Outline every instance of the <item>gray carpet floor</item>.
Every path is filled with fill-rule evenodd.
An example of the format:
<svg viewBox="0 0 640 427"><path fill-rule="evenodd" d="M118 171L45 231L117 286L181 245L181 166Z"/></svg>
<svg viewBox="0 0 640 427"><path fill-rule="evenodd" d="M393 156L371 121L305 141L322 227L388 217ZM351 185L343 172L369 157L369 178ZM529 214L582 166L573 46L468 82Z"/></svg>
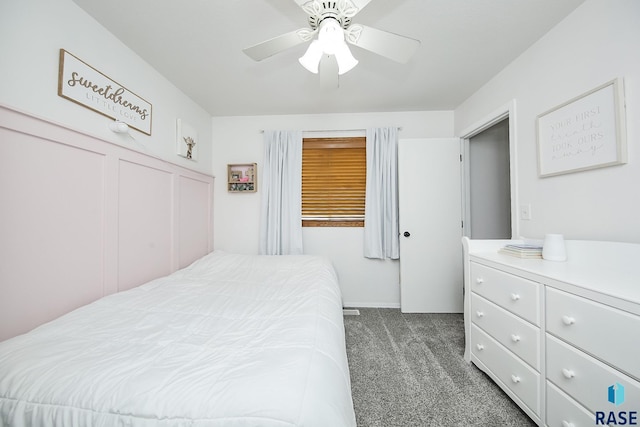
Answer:
<svg viewBox="0 0 640 427"><path fill-rule="evenodd" d="M463 358L464 344L463 314L403 314L397 309L360 309L360 316L345 316L346 344L352 383L352 392L358 427L463 426L507 426L528 427L536 425L494 382L474 365L466 363Z"/></svg>

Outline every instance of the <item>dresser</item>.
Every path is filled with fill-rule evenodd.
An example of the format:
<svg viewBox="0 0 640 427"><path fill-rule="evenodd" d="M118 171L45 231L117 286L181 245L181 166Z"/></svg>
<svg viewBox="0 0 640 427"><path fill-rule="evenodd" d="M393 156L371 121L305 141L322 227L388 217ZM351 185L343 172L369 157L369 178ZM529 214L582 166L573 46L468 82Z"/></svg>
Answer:
<svg viewBox="0 0 640 427"><path fill-rule="evenodd" d="M539 425L553 427L574 427L604 425L640 425L640 245L627 243L583 241L566 241L568 261L558 262L536 259L522 259L499 253L499 249L509 243L521 243L513 240L472 240L463 237L465 281L464 308L466 341L464 359L474 364L496 382L515 403Z"/></svg>

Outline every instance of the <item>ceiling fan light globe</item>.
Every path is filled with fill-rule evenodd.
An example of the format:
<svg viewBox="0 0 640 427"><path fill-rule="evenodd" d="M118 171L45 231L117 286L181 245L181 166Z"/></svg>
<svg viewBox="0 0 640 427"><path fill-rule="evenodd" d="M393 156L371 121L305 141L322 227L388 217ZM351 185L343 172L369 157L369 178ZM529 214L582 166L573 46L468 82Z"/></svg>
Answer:
<svg viewBox="0 0 640 427"><path fill-rule="evenodd" d="M354 68L358 64L358 60L354 58L348 46L343 42L341 46L337 49L335 54L336 60L338 64L338 74L342 75Z"/></svg>
<svg viewBox="0 0 640 427"><path fill-rule="evenodd" d="M323 50L325 54L332 55L336 53L344 43L344 31L338 22L334 19L326 19L322 21L318 36L318 40L322 45Z"/></svg>
<svg viewBox="0 0 640 427"><path fill-rule="evenodd" d="M305 69L317 75L320 61L323 54L323 50L321 44L317 40L313 40L304 55L298 59L299 62Z"/></svg>

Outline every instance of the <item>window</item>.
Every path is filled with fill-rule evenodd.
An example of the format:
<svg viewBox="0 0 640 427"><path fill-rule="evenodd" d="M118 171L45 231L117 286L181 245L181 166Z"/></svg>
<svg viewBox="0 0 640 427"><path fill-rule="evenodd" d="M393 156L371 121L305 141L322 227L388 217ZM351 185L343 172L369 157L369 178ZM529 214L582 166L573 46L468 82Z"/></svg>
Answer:
<svg viewBox="0 0 640 427"><path fill-rule="evenodd" d="M365 194L366 188L366 137L345 137L343 138L303 138L302 171L302 214L303 226L308 227L318 226L341 227L364 227Z"/></svg>

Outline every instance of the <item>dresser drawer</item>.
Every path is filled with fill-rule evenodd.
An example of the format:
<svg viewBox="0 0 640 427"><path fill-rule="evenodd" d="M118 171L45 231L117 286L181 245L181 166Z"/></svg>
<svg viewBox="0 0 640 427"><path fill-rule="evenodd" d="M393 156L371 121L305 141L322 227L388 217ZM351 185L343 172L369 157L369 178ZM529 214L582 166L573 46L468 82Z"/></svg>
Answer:
<svg viewBox="0 0 640 427"><path fill-rule="evenodd" d="M551 383L547 382L546 391L546 425L549 427L593 427L595 424L595 415L588 411L583 407L557 388Z"/></svg>
<svg viewBox="0 0 640 427"><path fill-rule="evenodd" d="M535 370L521 360L474 324L471 324L471 351L474 356L501 381L503 385L509 389L534 413L539 416L539 402L540 376Z"/></svg>
<svg viewBox="0 0 640 427"><path fill-rule="evenodd" d="M470 289L474 292L493 302L498 305L536 325L540 325L540 285L535 282L479 264L471 262L470 269Z"/></svg>
<svg viewBox="0 0 640 427"><path fill-rule="evenodd" d="M599 358L630 375L640 381L640 317L590 300L550 288L548 288L546 295L547 331Z"/></svg>
<svg viewBox="0 0 640 427"><path fill-rule="evenodd" d="M540 367L540 329L528 322L514 315L472 292L471 297L471 318L473 322L499 342L534 368L539 371Z"/></svg>
<svg viewBox="0 0 640 427"><path fill-rule="evenodd" d="M640 411L640 383L613 369L605 364L550 335L547 335L546 346L547 355L546 366L547 379L553 383L587 409L593 412L600 411L621 410L630 411ZM623 407L617 407L608 401L608 388L617 383L621 384L624 388L625 403Z"/></svg>

